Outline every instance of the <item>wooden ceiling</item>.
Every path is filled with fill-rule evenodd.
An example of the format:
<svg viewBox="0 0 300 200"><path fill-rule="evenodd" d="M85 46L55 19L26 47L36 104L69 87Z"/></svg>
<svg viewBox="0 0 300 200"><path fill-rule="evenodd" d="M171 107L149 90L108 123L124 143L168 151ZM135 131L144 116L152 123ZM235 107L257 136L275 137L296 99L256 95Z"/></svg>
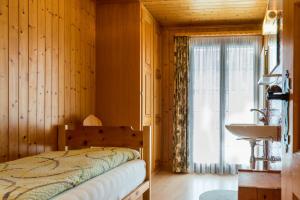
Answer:
<svg viewBox="0 0 300 200"><path fill-rule="evenodd" d="M207 24L216 24L220 23L224 24L243 23L262 23L267 6L269 0L142 0L144 5L161 24L166 26L179 25Z"/></svg>

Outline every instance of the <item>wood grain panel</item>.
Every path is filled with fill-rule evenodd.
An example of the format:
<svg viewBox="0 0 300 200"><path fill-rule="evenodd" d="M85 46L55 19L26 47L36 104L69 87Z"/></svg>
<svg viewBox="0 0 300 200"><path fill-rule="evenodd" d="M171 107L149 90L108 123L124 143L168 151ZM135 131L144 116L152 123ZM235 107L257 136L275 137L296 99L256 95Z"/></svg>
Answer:
<svg viewBox="0 0 300 200"><path fill-rule="evenodd" d="M257 200L257 188L241 187L239 187L238 192L238 199L243 200Z"/></svg>
<svg viewBox="0 0 300 200"><path fill-rule="evenodd" d="M65 5L64 4L65 8L69 8L64 10L64 15L65 21L64 26L65 30L64 39L64 65L65 63L64 70L65 75L64 78L64 107L65 123L69 123L71 120L71 102L70 104L71 96L71 76L70 72L71 66L71 11L70 13L71 0L66 0L64 1Z"/></svg>
<svg viewBox="0 0 300 200"><path fill-rule="evenodd" d="M97 94L96 98L97 104L97 114L101 119L104 125L119 125L132 126L138 130L142 129L142 125L151 126L160 133L160 117L154 120L154 113L160 115L160 91L159 89L160 81L154 81L156 72L160 66L158 47L160 42L158 33L160 28L156 21L143 5L138 1L132 2L118 1L109 2L98 1L97 6L97 18L96 22L97 34L96 40L97 70L96 78ZM153 131L152 150L152 158L155 163L159 163L160 155L160 140ZM154 83L157 88L156 93L156 100L154 96ZM155 170L157 165L153 165L152 170Z"/></svg>
<svg viewBox="0 0 300 200"><path fill-rule="evenodd" d="M154 21L151 16L146 9L143 8L142 11L142 68L143 78L142 76L143 84L143 91L142 89L143 103L142 115L143 117L143 124L148 125L152 125L153 113L153 59L153 49Z"/></svg>
<svg viewBox="0 0 300 200"><path fill-rule="evenodd" d="M64 146L68 146L70 150L71 149L77 149L91 147L96 147L101 145L101 147L129 147L138 150L143 146L143 136L142 131L136 131L128 127L124 127L92 126L83 126L71 127L71 126L60 136L65 137L65 145L59 149L64 149Z"/></svg>
<svg viewBox="0 0 300 200"><path fill-rule="evenodd" d="M141 27L140 21L141 17L140 5L138 2L122 4L123 3L107 4L102 4L98 0L97 5L97 18L96 22L97 34L96 38L97 48L97 77L96 81L97 89L96 98L97 102L96 106L97 114L105 125L123 125L132 126L138 130L142 129L142 121L141 94L142 90L141 85L141 60L140 55L141 41L141 37L140 33Z"/></svg>
<svg viewBox="0 0 300 200"><path fill-rule="evenodd" d="M36 154L37 147L36 143L37 111L37 77L38 55L38 20L37 16L38 12L38 0L29 1L29 42L28 46L29 72L28 77L29 75L29 80L28 103L28 155L32 155Z"/></svg>
<svg viewBox="0 0 300 200"><path fill-rule="evenodd" d="M86 114L85 112L86 108L85 103L86 98L85 90L86 78L84 69L86 52L86 45L84 44L88 43L85 41L86 27L84 22L86 18L85 11L85 7L86 3L80 2L80 12L82 17L80 17L79 21L80 27L83 27L80 30L80 51L81 49L82 53L80 53L80 62L79 60L81 78L80 83L80 101L82 104L80 105L85 105L80 107L80 115L83 119L84 118Z"/></svg>
<svg viewBox="0 0 300 200"><path fill-rule="evenodd" d="M80 59L81 53L80 27L80 20L81 16L80 9L80 0L74 0L74 15L75 19L74 23L75 36L74 34L75 48L75 71L74 69L75 77L75 110L76 116L80 116L81 105L80 98L80 90L81 77L80 72L81 74L80 67Z"/></svg>
<svg viewBox="0 0 300 200"><path fill-rule="evenodd" d="M22 157L26 156L28 154L27 150L28 142L28 0L19 0L19 43L19 58L18 56L19 62L19 109L19 156Z"/></svg>
<svg viewBox="0 0 300 200"><path fill-rule="evenodd" d="M52 0L52 58L51 56L52 64L52 68L51 75L52 73L51 86L51 99L52 103L51 108L51 123L49 143L50 143L49 148L46 150L53 150L57 149L57 136L56 132L57 130L56 126L58 125L58 114L59 104L58 106L59 97L58 93L59 89L59 39L59 21L58 17L59 7L59 0Z"/></svg>
<svg viewBox="0 0 300 200"><path fill-rule="evenodd" d="M80 121L89 113L94 113L94 102L95 76L94 72L95 68L95 44L95 0L75 0L2 0L0 4L0 119L0 162L38 153L57 149L57 131L56 126L65 122ZM89 87L86 87L86 80L89 80ZM71 47L71 38L75 45ZM74 105L69 105L74 98ZM72 79L74 87L70 88ZM72 88L74 95L70 96ZM87 93L90 98L85 98ZM81 111L81 108L89 108ZM74 55L71 54L74 49Z"/></svg>
<svg viewBox="0 0 300 200"><path fill-rule="evenodd" d="M14 159L18 158L19 148L19 140L18 136L19 130L19 113L18 107L19 101L18 103L19 97L19 81L18 77L19 67L19 61L18 57L19 53L18 51L19 41L19 18L18 13L19 4L18 0L9 0L9 16L8 20L9 24L9 159Z"/></svg>
<svg viewBox="0 0 300 200"><path fill-rule="evenodd" d="M281 190L279 189L276 190L272 189L258 189L257 192L257 200L281 200Z"/></svg>
<svg viewBox="0 0 300 200"><path fill-rule="evenodd" d="M94 38L91 40L91 46L90 57L91 61L90 70L90 74L91 80L90 85L91 97L90 102L93 102L90 104L92 112L95 112L96 108L96 84L95 86L96 78L96 42L95 38L97 37L96 34L96 25L95 27L96 21L96 7L94 4L93 0L90 0L89 13L91 13L90 16L90 28L91 26L90 37L88 38Z"/></svg>
<svg viewBox="0 0 300 200"><path fill-rule="evenodd" d="M38 3L38 16L37 14L38 22L38 56L37 83L37 130L36 139L37 149L37 153L43 152L44 150L44 139L45 119L45 114L44 116L45 110L45 77L45 47L46 49L45 43L46 45L45 36L45 19L46 21L45 14L45 0L39 0Z"/></svg>
<svg viewBox="0 0 300 200"><path fill-rule="evenodd" d="M153 99L153 150L152 154L153 156L152 160L153 160L152 166L154 171L155 170L159 169L161 164L162 138L162 132L161 130L162 126L161 120L162 122L162 108L161 99L162 95L161 90L162 86L161 59L161 37L160 28L157 24L154 26L153 49L153 60L154 58L153 65Z"/></svg>
<svg viewBox="0 0 300 200"><path fill-rule="evenodd" d="M9 14L8 13L8 0L4 0L0 2L0 59L0 97L1 95L0 102L0 144L1 142L0 149L0 162L6 161L8 158L8 117L9 119L8 112L8 108L9 104L8 100L9 92L8 82L9 78L9 65L8 54L9 56L8 50L9 46L8 23Z"/></svg>
<svg viewBox="0 0 300 200"><path fill-rule="evenodd" d="M244 23L257 23L262 22L264 17L266 8L267 8L268 0L242 0L244 1L236 0L216 0L206 1L202 0L198 1L180 0L141 0L145 6L157 20L159 22L165 26L184 25L199 24L226 23L230 24L235 23L243 24Z"/></svg>
<svg viewBox="0 0 300 200"><path fill-rule="evenodd" d="M292 53L293 57L294 55L292 72L293 74L293 88L292 88L294 93L293 96L293 102L294 106L293 115L294 115L293 120L293 152L299 152L300 150L300 125L299 121L300 117L300 88L298 82L299 84L300 78L300 57L298 56L300 52L300 26L299 28L300 20L300 3L299 1L295 1L292 3L294 3L293 7L291 6L292 7L294 11L293 12L293 42L294 40L293 49L293 55Z"/></svg>
<svg viewBox="0 0 300 200"><path fill-rule="evenodd" d="M51 145L50 140L51 142L51 134L52 106L52 61L53 63L52 56L53 52L52 45L52 33L53 9L52 11L53 1L51 0L45 0L45 6L46 10L45 15L45 26L46 24L45 31L45 98L45 103L44 108L45 112L44 114L45 118L44 134L45 132L44 141L45 147L45 151L50 150Z"/></svg>
<svg viewBox="0 0 300 200"><path fill-rule="evenodd" d="M74 0L71 0L70 3L70 21L71 25L70 29L71 47L70 68L70 109L71 119L74 120L77 113L76 112L76 59L77 61L76 54L76 31L77 33L76 26L76 10L75 5L76 5Z"/></svg>
<svg viewBox="0 0 300 200"><path fill-rule="evenodd" d="M282 199L287 200L294 200L299 199L300 195L299 181L300 173L300 127L299 122L300 114L299 116L300 104L300 88L299 86L300 72L299 68L300 64L299 52L300 44L300 30L299 26L300 20L300 4L299 0L285 0L279 2L283 3L283 24L284 22L283 31L283 66L285 70L289 70L291 81L291 91L289 103L289 132L290 142L288 146L288 152L283 152L282 161L283 159L282 180ZM284 147L286 145L284 141L281 142Z"/></svg>
<svg viewBox="0 0 300 200"><path fill-rule="evenodd" d="M63 124L65 120L65 100L64 102L65 96L65 46L65 1L63 1L58 4L58 53L59 51L58 60L58 124Z"/></svg>
<svg viewBox="0 0 300 200"><path fill-rule="evenodd" d="M150 183L151 182L147 181L143 183L139 186L138 187L135 191L130 193L130 194L123 198L123 200L143 200L143 197L142 196L145 191L149 189L150 185Z"/></svg>

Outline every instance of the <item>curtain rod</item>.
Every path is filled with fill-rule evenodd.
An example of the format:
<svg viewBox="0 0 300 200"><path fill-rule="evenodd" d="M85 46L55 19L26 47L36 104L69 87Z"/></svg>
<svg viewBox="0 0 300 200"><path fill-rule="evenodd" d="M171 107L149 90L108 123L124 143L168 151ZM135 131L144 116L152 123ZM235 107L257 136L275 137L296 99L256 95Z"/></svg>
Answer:
<svg viewBox="0 0 300 200"><path fill-rule="evenodd" d="M185 36L196 37L200 37L207 36L205 37L226 36L262 36L262 33L258 31L254 32L247 32L249 33L243 32L235 32L237 33L229 32L219 32L221 33L215 32L206 32L200 33L175 33L174 36Z"/></svg>

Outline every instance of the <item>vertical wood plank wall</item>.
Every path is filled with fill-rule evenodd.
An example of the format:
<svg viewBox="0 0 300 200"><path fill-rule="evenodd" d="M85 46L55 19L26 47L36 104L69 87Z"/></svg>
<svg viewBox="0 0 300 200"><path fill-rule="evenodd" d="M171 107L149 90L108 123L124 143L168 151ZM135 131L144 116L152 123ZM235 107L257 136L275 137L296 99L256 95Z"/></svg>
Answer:
<svg viewBox="0 0 300 200"><path fill-rule="evenodd" d="M152 170L158 169L160 164L161 152L161 82L160 44L161 40L160 26L140 1L116 1L97 1L96 32L96 52L97 56L96 81L96 102L97 100L96 113L101 119L104 125L124 125L131 126L135 129L141 129L145 125L152 125L152 159L153 161Z"/></svg>
<svg viewBox="0 0 300 200"><path fill-rule="evenodd" d="M278 1L283 3L283 32L282 36L283 44L283 65L284 69L289 71L291 83L291 91L289 103L289 132L290 142L288 146L288 152L283 151L282 162L281 182L282 190L281 199L288 200L299 200L300 198L300 126L299 122L300 114L300 89L299 85L300 75L300 60L299 56L300 40L300 30L299 26L300 20L300 0L285 0L283 1ZM284 148L286 144L282 137L282 145Z"/></svg>
<svg viewBox="0 0 300 200"><path fill-rule="evenodd" d="M158 170L160 169L161 165L162 143L162 108L161 104L162 90L162 78L161 73L162 75L161 56L161 36L160 27L156 26L154 26L153 45L154 45L153 50L154 51L153 56L154 57L153 72L154 77L153 80L153 102L153 135L152 140L153 138L153 150L152 154L153 156L152 161L153 159L152 165L153 171Z"/></svg>
<svg viewBox="0 0 300 200"><path fill-rule="evenodd" d="M139 2L121 3L113 3L97 1L96 36L96 52L97 56L96 81L97 90L96 97L97 102L96 109L97 115L102 120L103 124L110 125L126 125L131 126L136 129L142 129L142 122L141 93L142 89L141 76L142 71L140 66L141 64L141 57L140 53L141 47L141 26L140 22L141 18L141 8Z"/></svg>
<svg viewBox="0 0 300 200"><path fill-rule="evenodd" d="M0 162L11 160L45 151L56 150L57 144L56 125L81 120L90 113L94 113L95 105L95 0L0 0L0 145Z"/></svg>

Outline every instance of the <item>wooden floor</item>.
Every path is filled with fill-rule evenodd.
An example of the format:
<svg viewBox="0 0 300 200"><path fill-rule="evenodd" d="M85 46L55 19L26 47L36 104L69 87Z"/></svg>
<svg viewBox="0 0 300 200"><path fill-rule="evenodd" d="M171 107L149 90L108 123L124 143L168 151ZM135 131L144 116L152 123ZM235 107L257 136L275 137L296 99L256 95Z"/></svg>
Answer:
<svg viewBox="0 0 300 200"><path fill-rule="evenodd" d="M228 176L206 175L190 174L178 175L167 172L160 172L152 177L152 200L199 200L199 196L204 192L211 190L218 189L224 189L233 190L237 191L238 185L238 180L237 176Z"/></svg>

